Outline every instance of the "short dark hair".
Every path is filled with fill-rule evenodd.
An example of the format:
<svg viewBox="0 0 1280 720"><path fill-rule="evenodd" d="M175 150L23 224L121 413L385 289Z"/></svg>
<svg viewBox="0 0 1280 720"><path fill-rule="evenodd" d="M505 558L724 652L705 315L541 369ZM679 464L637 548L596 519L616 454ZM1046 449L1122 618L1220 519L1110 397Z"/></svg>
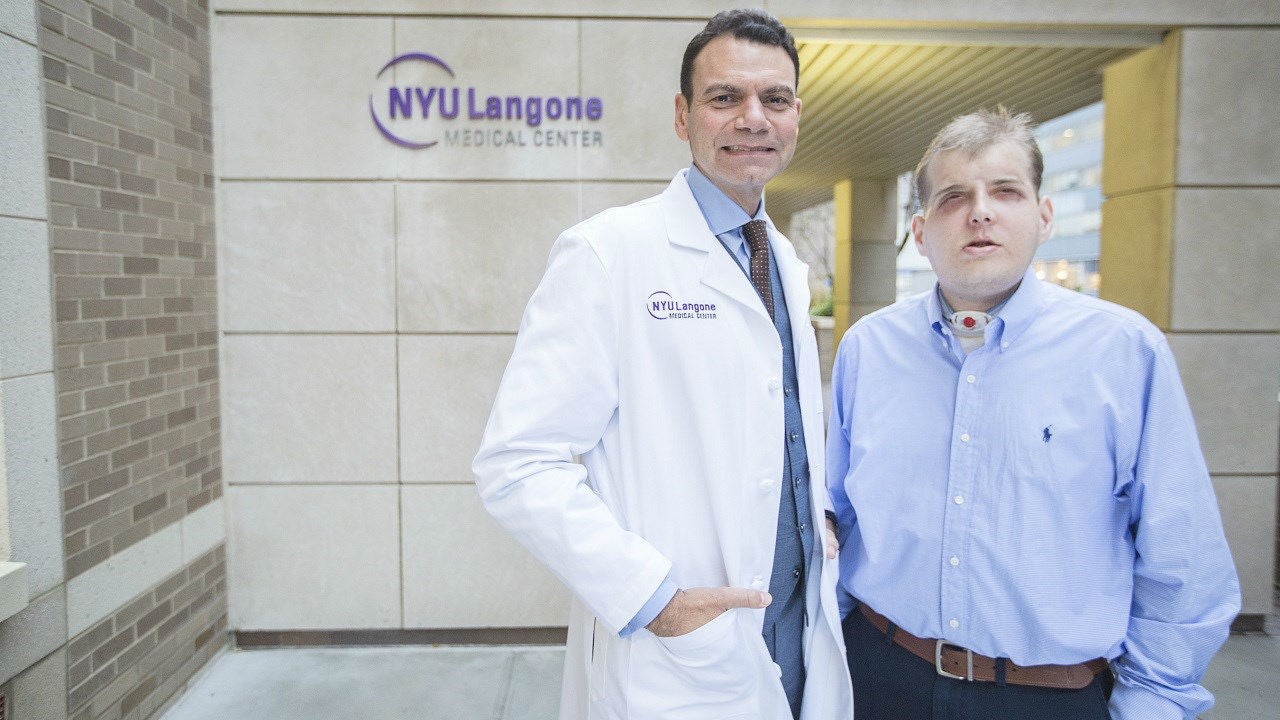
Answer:
<svg viewBox="0 0 1280 720"><path fill-rule="evenodd" d="M929 204L929 194L932 190L928 173L934 161L940 154L954 150L963 150L972 158L991 146L1004 141L1011 141L1026 152L1030 180L1038 196L1040 191L1044 165L1043 156L1031 129L1031 116L1025 113L1013 114L1002 105L998 105L994 110L984 109L954 118L934 138L915 170L916 193L922 208L927 208Z"/></svg>
<svg viewBox="0 0 1280 720"><path fill-rule="evenodd" d="M794 38L786 27L772 15L762 10L754 9L723 10L710 19L704 29L692 38L684 53L680 74L680 89L687 101L692 102L692 76L694 61L703 48L712 40L722 35L729 34L738 39L779 47L787 53L793 64L798 88L799 60Z"/></svg>

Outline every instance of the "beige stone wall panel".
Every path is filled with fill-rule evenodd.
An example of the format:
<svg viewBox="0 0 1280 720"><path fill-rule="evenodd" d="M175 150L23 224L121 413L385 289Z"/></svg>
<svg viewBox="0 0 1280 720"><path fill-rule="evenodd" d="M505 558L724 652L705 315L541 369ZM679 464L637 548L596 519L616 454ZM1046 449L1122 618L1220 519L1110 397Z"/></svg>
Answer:
<svg viewBox="0 0 1280 720"><path fill-rule="evenodd" d="M585 219L611 207L624 206L661 193L668 185L669 180L662 182L587 183L579 184L580 194L579 219Z"/></svg>
<svg viewBox="0 0 1280 720"><path fill-rule="evenodd" d="M1172 330L1261 331L1280 331L1280 240L1274 225L1275 210L1280 206L1280 189L1219 189L1185 188L1177 191L1174 207L1173 290L1171 310Z"/></svg>
<svg viewBox="0 0 1280 720"><path fill-rule="evenodd" d="M403 503L404 603L406 628L552 627L562 627L568 623L569 590L494 522L484 509L473 486L407 486L402 489Z"/></svg>
<svg viewBox="0 0 1280 720"><path fill-rule="evenodd" d="M0 217L0 378L53 370L53 356L50 257L46 224L39 221Z"/></svg>
<svg viewBox="0 0 1280 720"><path fill-rule="evenodd" d="M370 122L367 105L374 75L393 55L393 21L389 18L359 18L219 16L213 20L213 80L217 165L221 176L240 178L388 178L394 174L395 155Z"/></svg>
<svg viewBox="0 0 1280 720"><path fill-rule="evenodd" d="M1181 52L1180 107L1178 141L1178 183L1189 185L1280 185L1280 121L1275 110L1280 104L1280 82L1276 81L1276 68L1280 66L1280 27L1254 29L1191 29L1184 32Z"/></svg>
<svg viewBox="0 0 1280 720"><path fill-rule="evenodd" d="M1252 477L1224 476L1214 478L1214 484L1228 542L1232 550L1242 588L1242 613L1267 615L1274 612L1274 590L1272 580L1275 558L1275 526L1277 495L1277 477Z"/></svg>
<svg viewBox="0 0 1280 720"><path fill-rule="evenodd" d="M51 373L4 380L0 385L0 401L3 405L3 436L0 447L5 457L0 465L7 474L8 526L12 560L26 563L30 598L44 594L61 583L64 577L61 513L62 506L58 468L54 381Z"/></svg>
<svg viewBox="0 0 1280 720"><path fill-rule="evenodd" d="M472 483L471 461L479 447L482 434L504 370L514 347L514 337L509 335L487 336L455 336L406 336L399 339L399 361L401 449L401 480L405 483Z"/></svg>
<svg viewBox="0 0 1280 720"><path fill-rule="evenodd" d="M232 486L228 492L231 522L228 553L231 626L241 630L283 630L396 628L400 626L400 585L399 494L396 486Z"/></svg>
<svg viewBox="0 0 1280 720"><path fill-rule="evenodd" d="M707 0L693 0L676 7L662 0L543 0L534 7L526 0L377 0L369 0L359 5L359 13L431 14L436 15L506 15L525 16L533 14L548 16L591 17L653 17L666 18L676 15L681 17L706 18L724 7L723 3ZM212 7L216 12L244 12L248 11L290 13L298 12L344 14L353 13L352 3L346 0L213 0Z"/></svg>
<svg viewBox="0 0 1280 720"><path fill-rule="evenodd" d="M221 248L223 327L226 331L325 332L389 332L395 329L395 300L393 190L389 183L321 183L225 182L221 187L219 231Z"/></svg>
<svg viewBox="0 0 1280 720"><path fill-rule="evenodd" d="M395 483L397 479L396 456L396 379L395 340L390 336L289 336L227 335L223 358L225 431L223 459L227 483L320 484Z"/></svg>
<svg viewBox="0 0 1280 720"><path fill-rule="evenodd" d="M1168 339L1178 363L1210 471L1217 475L1254 474L1275 474L1277 470L1277 443L1280 438L1280 414L1277 410L1277 399L1280 395L1280 336L1271 334L1176 334Z"/></svg>
<svg viewBox="0 0 1280 720"><path fill-rule="evenodd" d="M629 179L667 181L679 169L692 163L688 146L677 137L674 130L675 95L679 92L679 73L683 52L690 38L700 31L704 23L642 21L582 21L582 82L584 90L601 96L605 104L605 143L603 148L583 149L581 176L587 179Z"/></svg>
<svg viewBox="0 0 1280 720"><path fill-rule="evenodd" d="M399 328L401 332L515 332L525 306L545 268L548 253L557 235L575 222L578 211L577 187L567 183L477 183L404 183L396 187L396 214L399 298Z"/></svg>
<svg viewBox="0 0 1280 720"><path fill-rule="evenodd" d="M1178 109L1180 33L1174 33L1162 45L1141 51L1107 68L1103 73L1104 103L1103 193L1109 197L1173 185L1175 172L1175 150L1178 128Z"/></svg>

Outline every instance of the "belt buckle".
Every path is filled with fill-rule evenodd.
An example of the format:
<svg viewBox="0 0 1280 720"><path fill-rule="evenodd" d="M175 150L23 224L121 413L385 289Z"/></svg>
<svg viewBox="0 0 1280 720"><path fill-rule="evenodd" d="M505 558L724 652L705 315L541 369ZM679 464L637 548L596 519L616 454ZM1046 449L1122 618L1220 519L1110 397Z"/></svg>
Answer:
<svg viewBox="0 0 1280 720"><path fill-rule="evenodd" d="M972 682L974 680L973 669L973 655L972 651L953 644L948 643L941 639L937 639L935 646L935 669L938 675L953 679ZM962 650L966 653L967 667L967 676L963 676L950 673L943 668L942 657L944 646L948 646L958 650Z"/></svg>

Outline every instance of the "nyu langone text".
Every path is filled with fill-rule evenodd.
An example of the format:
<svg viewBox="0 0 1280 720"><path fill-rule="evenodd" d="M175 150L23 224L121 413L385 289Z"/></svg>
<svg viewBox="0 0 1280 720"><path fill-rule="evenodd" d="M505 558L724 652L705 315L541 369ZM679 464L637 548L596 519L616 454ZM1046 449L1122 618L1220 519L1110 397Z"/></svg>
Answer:
<svg viewBox="0 0 1280 720"><path fill-rule="evenodd" d="M489 96L480 103L475 87L466 89L466 118L473 120L523 120L529 127L537 127L545 120L599 120L604 113L601 98L520 96ZM461 87L391 87L388 92L389 114L391 119L414 117L415 108L422 119L431 117L434 109L436 116L445 119L455 119L463 112Z"/></svg>

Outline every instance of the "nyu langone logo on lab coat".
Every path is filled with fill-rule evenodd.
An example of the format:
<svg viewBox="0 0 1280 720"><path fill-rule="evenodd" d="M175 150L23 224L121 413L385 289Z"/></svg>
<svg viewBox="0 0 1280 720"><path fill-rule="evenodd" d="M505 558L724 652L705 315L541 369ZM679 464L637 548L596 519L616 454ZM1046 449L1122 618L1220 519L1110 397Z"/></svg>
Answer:
<svg viewBox="0 0 1280 720"><path fill-rule="evenodd" d="M645 301L646 309L650 316L658 320L673 319L716 319L716 305L712 303L689 302L676 300L671 294L666 291L659 290L651 293Z"/></svg>

